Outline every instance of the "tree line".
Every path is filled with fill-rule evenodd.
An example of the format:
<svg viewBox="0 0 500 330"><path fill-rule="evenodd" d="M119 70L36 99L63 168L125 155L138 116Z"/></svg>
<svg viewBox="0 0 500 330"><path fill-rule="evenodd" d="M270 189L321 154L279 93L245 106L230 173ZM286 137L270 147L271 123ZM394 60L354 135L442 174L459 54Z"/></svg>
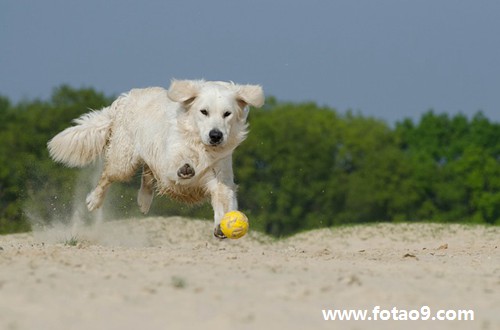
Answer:
<svg viewBox="0 0 500 330"><path fill-rule="evenodd" d="M236 151L233 158L240 208L251 220L252 227L277 236L288 235L303 230L350 223L417 221L480 223L500 224L500 125L489 120L480 112L470 118L460 114L452 116L428 111L417 121L405 119L391 126L383 121L351 112L343 113L311 103L293 103L279 102L271 96L263 109L252 109L249 118L251 132L248 138ZM28 230L33 223L47 223L51 221L68 221L77 213L89 219L84 208L85 195L95 183L92 169L68 169L49 160L46 144L49 139L71 124L71 120L92 109L99 109L110 104L114 99L90 88L74 89L67 85L55 89L49 100L30 100L12 104L7 97L0 97L0 234ZM139 172L131 182L113 186L107 198L107 217L120 218L140 215L134 202L140 179ZM156 198L150 211L152 215L179 215L211 219L212 211L208 204L193 207L175 203L165 198Z"/></svg>

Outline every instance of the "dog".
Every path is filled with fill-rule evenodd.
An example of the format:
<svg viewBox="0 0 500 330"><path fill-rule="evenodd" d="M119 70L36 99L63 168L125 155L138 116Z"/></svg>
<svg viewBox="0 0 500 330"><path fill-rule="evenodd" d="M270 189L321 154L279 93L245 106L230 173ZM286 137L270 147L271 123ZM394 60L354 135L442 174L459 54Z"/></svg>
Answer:
<svg viewBox="0 0 500 330"><path fill-rule="evenodd" d="M173 80L168 90L158 87L134 89L120 96L109 106L97 111L91 111L74 120L75 125L64 130L48 141L49 154L53 160L71 167L82 167L88 165L101 156L105 162L97 187L87 195L86 204L89 211L99 208L111 183L119 181L128 181L142 165L142 176L137 201L142 213L147 214L150 208L155 190L159 195L167 195L173 199L188 203L198 203L210 198L214 213L214 237L225 238L220 228L220 222L225 213L238 208L235 183L233 178L232 153L247 136L247 117L250 106L258 108L264 105L264 95L261 85L240 85L230 82L195 80Z"/></svg>

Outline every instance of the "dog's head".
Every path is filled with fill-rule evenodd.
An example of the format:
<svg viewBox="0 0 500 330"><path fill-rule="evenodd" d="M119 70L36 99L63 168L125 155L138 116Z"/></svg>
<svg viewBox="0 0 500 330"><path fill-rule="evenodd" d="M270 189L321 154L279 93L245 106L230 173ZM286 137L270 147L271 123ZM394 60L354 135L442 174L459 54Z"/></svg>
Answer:
<svg viewBox="0 0 500 330"><path fill-rule="evenodd" d="M244 134L249 106L260 107L264 104L264 95L261 86L255 85L238 85L233 83L223 82L217 82L198 80L173 80L168 91L168 95L170 99L181 104L191 119L192 124L199 133L201 140L205 145L214 147L222 146L236 134Z"/></svg>

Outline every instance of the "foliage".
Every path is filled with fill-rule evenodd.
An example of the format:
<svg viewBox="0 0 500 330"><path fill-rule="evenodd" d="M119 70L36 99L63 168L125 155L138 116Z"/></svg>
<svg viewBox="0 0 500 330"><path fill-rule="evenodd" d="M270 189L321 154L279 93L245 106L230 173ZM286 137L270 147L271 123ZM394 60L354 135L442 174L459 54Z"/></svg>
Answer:
<svg viewBox="0 0 500 330"><path fill-rule="evenodd" d="M6 98L0 98L0 142L0 208L0 232L10 232L21 231L29 229L27 219L29 215L25 211L26 205L30 205L29 210L45 219L49 219L54 208L53 200L56 196L62 204L69 204L76 176L76 170L64 168L55 164L49 159L46 145L47 141L59 131L70 125L71 120L88 111L87 107L100 108L111 100L91 89L84 89L76 90L66 86L62 86L53 92L52 98L48 101L23 101L13 107Z"/></svg>
<svg viewBox="0 0 500 330"><path fill-rule="evenodd" d="M334 110L311 103L294 104L278 102L270 97L263 110L253 109L250 114L251 132L248 138L236 151L234 157L235 176L238 184L240 209L252 219L252 227L279 236L302 230L348 223L362 223L376 221L419 221L500 223L500 124L491 122L480 113L469 119L462 115L450 116L429 111L416 123L408 119L399 122L392 128L382 121L350 112L340 114ZM83 206L85 195L95 182L91 170L69 169L50 161L46 147L47 141L89 108L98 109L110 103L113 99L91 89L76 89L61 85L48 101L23 101L13 105L6 97L0 97L0 215L0 233L29 230L29 217L46 222L56 219L66 221L76 211L85 213ZM113 185L107 200L115 217L139 215L135 202L140 173L130 183ZM151 213L155 215L180 215L211 218L210 205L190 207L161 198L154 201Z"/></svg>

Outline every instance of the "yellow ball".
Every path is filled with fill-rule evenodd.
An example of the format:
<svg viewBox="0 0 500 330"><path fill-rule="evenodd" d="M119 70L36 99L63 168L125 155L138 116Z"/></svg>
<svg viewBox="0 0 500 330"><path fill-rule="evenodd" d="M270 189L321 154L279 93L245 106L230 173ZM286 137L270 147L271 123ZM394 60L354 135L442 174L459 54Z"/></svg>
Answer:
<svg viewBox="0 0 500 330"><path fill-rule="evenodd" d="M231 239L236 239L240 238L245 235L248 231L249 225L248 219L245 214L239 211L231 211L226 213L222 219L220 224L222 232L225 236Z"/></svg>

